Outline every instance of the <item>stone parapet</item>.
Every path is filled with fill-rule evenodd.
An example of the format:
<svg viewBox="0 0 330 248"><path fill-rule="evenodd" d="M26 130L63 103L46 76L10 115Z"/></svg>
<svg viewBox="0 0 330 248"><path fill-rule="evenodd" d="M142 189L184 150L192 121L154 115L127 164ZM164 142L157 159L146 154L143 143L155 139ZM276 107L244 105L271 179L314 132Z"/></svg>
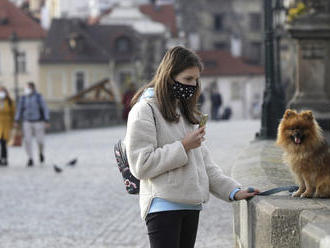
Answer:
<svg viewBox="0 0 330 248"><path fill-rule="evenodd" d="M318 248L330 247L330 199L310 199L294 198L290 196L288 192L282 192L275 195L269 196L256 196L249 200L236 202L233 204L234 208L234 232L236 248L295 248L299 247ZM246 187L253 186L263 191L276 187L294 185L294 182L287 166L282 163L281 154L281 150L274 145L274 141L255 141L239 155L239 157L232 170L232 176Z"/></svg>

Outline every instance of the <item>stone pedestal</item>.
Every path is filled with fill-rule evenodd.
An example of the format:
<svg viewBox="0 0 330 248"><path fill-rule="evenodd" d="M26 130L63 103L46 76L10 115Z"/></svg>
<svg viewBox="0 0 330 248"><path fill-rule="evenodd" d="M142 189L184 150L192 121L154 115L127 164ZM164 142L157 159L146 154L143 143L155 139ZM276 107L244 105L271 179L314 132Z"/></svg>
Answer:
<svg viewBox="0 0 330 248"><path fill-rule="evenodd" d="M293 39L297 40L297 59L296 90L293 99L289 102L288 107L299 110L312 110L314 114L324 129L330 130L330 5L329 1L322 1L310 1L309 7L309 13L295 19L287 28Z"/></svg>

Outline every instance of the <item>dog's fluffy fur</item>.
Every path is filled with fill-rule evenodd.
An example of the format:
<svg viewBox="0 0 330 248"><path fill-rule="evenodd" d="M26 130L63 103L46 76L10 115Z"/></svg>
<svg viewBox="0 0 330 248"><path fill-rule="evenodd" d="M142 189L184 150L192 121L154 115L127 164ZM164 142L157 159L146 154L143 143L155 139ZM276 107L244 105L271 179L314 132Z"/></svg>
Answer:
<svg viewBox="0 0 330 248"><path fill-rule="evenodd" d="M318 124L313 116L312 111L303 111L298 113L294 110L287 109L278 128L277 144L284 149L284 160L289 166L299 185L299 190L292 196L299 197L330 197L330 154L327 143Z"/></svg>

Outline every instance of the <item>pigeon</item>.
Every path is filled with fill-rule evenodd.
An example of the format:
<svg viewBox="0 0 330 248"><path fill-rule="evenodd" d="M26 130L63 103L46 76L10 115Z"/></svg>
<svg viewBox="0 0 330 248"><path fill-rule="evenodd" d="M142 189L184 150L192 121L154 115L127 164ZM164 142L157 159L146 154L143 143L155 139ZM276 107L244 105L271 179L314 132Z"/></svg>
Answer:
<svg viewBox="0 0 330 248"><path fill-rule="evenodd" d="M72 160L67 163L66 165L71 166L75 166L77 162L78 159L76 158Z"/></svg>
<svg viewBox="0 0 330 248"><path fill-rule="evenodd" d="M53 166L56 173L61 173L62 172L62 168L61 168L54 164Z"/></svg>

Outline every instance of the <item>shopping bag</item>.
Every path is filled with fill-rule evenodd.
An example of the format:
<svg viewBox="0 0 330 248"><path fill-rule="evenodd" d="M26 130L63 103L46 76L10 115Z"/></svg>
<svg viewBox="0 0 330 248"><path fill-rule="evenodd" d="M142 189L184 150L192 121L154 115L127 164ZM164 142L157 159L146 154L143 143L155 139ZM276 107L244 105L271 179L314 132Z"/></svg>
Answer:
<svg viewBox="0 0 330 248"><path fill-rule="evenodd" d="M8 145L11 146L21 146L22 144L22 132L21 128L17 127L16 127L11 130L10 138L8 142Z"/></svg>

